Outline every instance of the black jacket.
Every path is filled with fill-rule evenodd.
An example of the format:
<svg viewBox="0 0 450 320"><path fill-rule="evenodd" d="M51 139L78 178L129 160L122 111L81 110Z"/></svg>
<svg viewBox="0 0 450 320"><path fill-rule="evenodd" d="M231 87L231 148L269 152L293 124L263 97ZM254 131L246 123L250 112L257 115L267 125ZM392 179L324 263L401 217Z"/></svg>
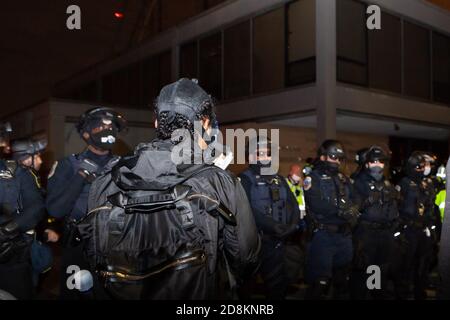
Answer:
<svg viewBox="0 0 450 320"><path fill-rule="evenodd" d="M229 269L234 276L240 278L257 265L260 247L260 241L253 216L245 193L239 181L228 172L214 166L186 164L176 165L171 158L172 144L168 141L155 140L151 143L138 146L133 157L125 158L114 167L111 172L100 177L93 183L89 198L89 211L108 203L107 196L125 190L124 184L145 186L145 190L169 190L174 186L182 184L191 188L190 194L198 196L194 208L201 208L199 212L193 212L193 219L197 232L181 230L166 218L171 215L166 211L150 214L142 219L147 226L137 225L130 219L126 219L123 234L133 235L132 239L140 249L145 248L145 262L149 267L162 264L174 258L184 244L189 242L189 247L200 248L206 252L206 269L198 271L188 268L183 271L168 270L159 277L150 279L144 296L139 299L210 299L219 296L218 279L219 274L226 274L226 270L222 268L224 260L229 264ZM234 214L236 221L236 226L226 223L220 217L205 213L210 199L221 204ZM95 242L102 241L97 233L87 234L82 231L83 237L87 240L88 256L96 255ZM120 189L116 183L111 183L111 176L120 177ZM134 260L133 252L118 254ZM132 294L128 297L124 290L120 297L135 298Z"/></svg>

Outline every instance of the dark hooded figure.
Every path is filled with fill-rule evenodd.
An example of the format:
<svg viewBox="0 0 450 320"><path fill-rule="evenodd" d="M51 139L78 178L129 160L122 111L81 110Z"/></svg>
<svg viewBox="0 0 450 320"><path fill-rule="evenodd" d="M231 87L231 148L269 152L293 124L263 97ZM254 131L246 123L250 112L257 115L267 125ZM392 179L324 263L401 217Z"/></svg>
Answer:
<svg viewBox="0 0 450 320"><path fill-rule="evenodd" d="M156 103L156 139L149 143L140 144L132 156L124 158L107 173L95 181L90 196L88 217L80 226L81 233L87 243L87 255L90 259L91 266L113 299L201 299L230 298L232 292L245 276L257 266L260 243L252 213L245 193L238 179L218 165L219 152L214 152L216 145L217 122L211 98L196 82L184 78L162 88Z"/></svg>

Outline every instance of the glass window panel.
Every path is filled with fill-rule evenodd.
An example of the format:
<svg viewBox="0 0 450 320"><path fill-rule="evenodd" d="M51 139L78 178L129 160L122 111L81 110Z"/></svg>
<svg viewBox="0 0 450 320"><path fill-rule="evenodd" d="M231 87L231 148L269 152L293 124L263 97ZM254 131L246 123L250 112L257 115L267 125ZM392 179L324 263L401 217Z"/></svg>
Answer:
<svg viewBox="0 0 450 320"><path fill-rule="evenodd" d="M426 29L409 22L404 22L404 76L405 94L412 96L423 98L430 98L430 50L429 31Z"/></svg>
<svg viewBox="0 0 450 320"><path fill-rule="evenodd" d="M250 91L250 22L247 21L225 30L224 35L224 96L225 99L234 98L249 95Z"/></svg>
<svg viewBox="0 0 450 320"><path fill-rule="evenodd" d="M222 83L221 79L222 75L221 65L222 54L221 50L222 46L221 42L222 40L221 33L217 33L201 40L200 41L200 65L199 84L210 94L217 99L222 99Z"/></svg>
<svg viewBox="0 0 450 320"><path fill-rule="evenodd" d="M383 12L381 18L382 24L382 30L371 30L368 32L369 74L369 86L378 89L401 93L401 22L399 18Z"/></svg>
<svg viewBox="0 0 450 320"><path fill-rule="evenodd" d="M259 93L279 89L284 87L285 71L285 38L284 34L285 28L285 18L284 7L278 9L265 14L254 19L253 38L253 88L255 93Z"/></svg>

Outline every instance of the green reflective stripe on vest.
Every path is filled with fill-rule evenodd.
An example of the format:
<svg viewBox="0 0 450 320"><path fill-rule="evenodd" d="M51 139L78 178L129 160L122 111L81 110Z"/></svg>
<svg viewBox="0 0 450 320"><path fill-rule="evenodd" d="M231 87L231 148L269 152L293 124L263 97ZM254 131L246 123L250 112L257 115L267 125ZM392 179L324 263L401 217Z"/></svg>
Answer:
<svg viewBox="0 0 450 320"><path fill-rule="evenodd" d="M442 222L443 221L444 215L445 206L446 194L446 190L441 190L437 195L435 200L435 204L439 207L441 218Z"/></svg>
<svg viewBox="0 0 450 320"><path fill-rule="evenodd" d="M296 185L292 184L290 180L287 177L286 179L287 183L291 191L294 195L299 205L299 209L301 210L305 210L304 200L304 196L303 189L300 185ZM299 191L299 195L297 196L296 197L297 191Z"/></svg>

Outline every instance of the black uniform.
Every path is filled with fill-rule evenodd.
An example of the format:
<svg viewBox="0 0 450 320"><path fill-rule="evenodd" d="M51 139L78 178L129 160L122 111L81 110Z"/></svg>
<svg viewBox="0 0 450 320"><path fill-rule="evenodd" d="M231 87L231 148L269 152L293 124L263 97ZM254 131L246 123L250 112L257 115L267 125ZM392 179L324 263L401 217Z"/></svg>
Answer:
<svg viewBox="0 0 450 320"><path fill-rule="evenodd" d="M25 232L32 230L45 215L45 207L44 200L40 191L40 184L37 176L31 169L15 165L17 169L11 169L11 165L6 165L6 161L0 160L0 202L2 206L2 212L0 212L0 243L3 250L9 241L14 244L16 249L11 256L4 257L0 263L0 289L9 292L19 299L31 299L33 290L31 265L30 256L30 247L33 237Z"/></svg>
<svg viewBox="0 0 450 320"><path fill-rule="evenodd" d="M428 180L419 175L409 175L401 180L399 184L401 195L399 206L400 218L400 223L404 228L404 232L407 242L404 255L401 259L402 263L401 271L397 276L396 287L399 298L407 298L410 291L410 286L414 285L414 295L415 299L426 299L426 294L425 290L428 283L428 276L431 256L433 247L432 226L435 225L433 187L428 184Z"/></svg>
<svg viewBox="0 0 450 320"><path fill-rule="evenodd" d="M335 169L331 169L326 161L319 161L315 166L311 174L305 180L305 196L306 204L313 231L312 239L309 245L307 256L306 279L310 286L308 293L308 298L324 298L330 284L333 283L335 289L334 293L336 298L342 297L347 293L348 285L348 280L353 253L351 233L351 226L357 213L352 201L353 196L352 187L349 179Z"/></svg>
<svg viewBox="0 0 450 320"><path fill-rule="evenodd" d="M353 234L354 253L354 261L351 280L351 291L353 299L363 299L367 298L368 289L366 283L368 276L367 271L367 267L371 265L375 265L380 267L381 275L381 289L373 289L374 298L387 298L387 279L394 249L394 234L398 217L398 212L397 203L398 193L389 181L383 178L378 181L371 176L368 170L363 170L355 177L354 184L354 191L360 203L360 208L361 214L358 225Z"/></svg>
<svg viewBox="0 0 450 320"><path fill-rule="evenodd" d="M123 214L121 209L117 208L90 215L88 219L80 225L92 266L102 269L101 278L113 298L124 299L211 299L229 297L230 280L240 279L257 266L260 243L248 201L239 181L229 173L215 166L199 165L176 166L170 159L173 146L169 141L156 140L149 144L139 146L135 157L124 160L117 164L112 175L143 189L135 193L143 206L144 200L157 202L159 191L168 190L177 185L189 186L189 192L183 208L189 207L190 211L161 210L148 213L137 208L129 214ZM94 183L89 203L89 211L103 206L109 196L120 193L131 197L134 193L121 183L119 188L112 180L111 173L98 178ZM149 274L148 278L134 282L110 281L110 277L118 279L115 275L105 274L102 270L121 270L127 274ZM216 216L211 207L219 203L236 219L235 225L228 223L220 216ZM202 252L205 259L196 259L196 252ZM192 257L192 262L180 262L187 256ZM126 180L131 171L133 175L133 181ZM145 192L152 192L151 199L144 196ZM158 273L154 270L165 270Z"/></svg>
<svg viewBox="0 0 450 320"><path fill-rule="evenodd" d="M64 219L64 230L62 238L63 251L62 254L61 271L62 278L60 290L61 290L61 297L67 299L78 299L79 296L76 290L70 290L67 286L66 281L71 274L67 274L67 268L71 265L76 265L83 269L90 267L84 258L82 250L82 244L77 234L77 228L73 225L87 214L88 198L91 183L78 172L81 164L86 158L98 165L98 174L102 169L113 157L111 154L103 155L98 155L86 149L83 153L76 155L72 155L59 161L55 165L54 171L49 176L47 190L47 208L50 215L54 217Z"/></svg>
<svg viewBox="0 0 450 320"><path fill-rule="evenodd" d="M278 175L261 175L259 165L252 165L240 175L241 181L251 205L258 229L262 235L262 253L260 271L263 278L266 291L266 297L270 299L280 299L284 298L288 286L295 276L289 276L292 269L287 267L286 254L288 244L286 243L289 237L299 230L300 214L297 201L290 190L284 178ZM297 250L299 257L295 260L300 260L301 252Z"/></svg>

